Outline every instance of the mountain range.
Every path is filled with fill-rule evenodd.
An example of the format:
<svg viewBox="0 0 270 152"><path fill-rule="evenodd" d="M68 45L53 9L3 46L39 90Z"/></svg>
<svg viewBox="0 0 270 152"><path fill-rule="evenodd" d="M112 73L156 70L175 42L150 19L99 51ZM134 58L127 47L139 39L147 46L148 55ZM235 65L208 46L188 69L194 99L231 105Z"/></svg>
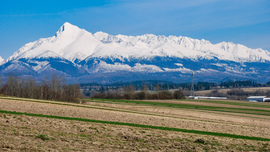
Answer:
<svg viewBox="0 0 270 152"><path fill-rule="evenodd" d="M206 40L201 40L180 36L159 36L151 34L147 34L139 36L111 35L101 32L92 33L66 22L60 28L53 37L43 38L33 42L27 43L6 60L3 60L0 56L0 73L5 76L11 73L19 73L26 76L32 75L36 77L44 77L51 73L65 75L70 82L91 82L108 83L120 81L149 80L165 80L177 82L185 82L190 81L190 74L192 70L195 74L195 81L221 81L226 78L247 79L251 79L263 82L270 81L269 73L270 61L270 54L267 50L257 49L252 49L240 44L235 44L231 42L224 42L213 44Z"/></svg>

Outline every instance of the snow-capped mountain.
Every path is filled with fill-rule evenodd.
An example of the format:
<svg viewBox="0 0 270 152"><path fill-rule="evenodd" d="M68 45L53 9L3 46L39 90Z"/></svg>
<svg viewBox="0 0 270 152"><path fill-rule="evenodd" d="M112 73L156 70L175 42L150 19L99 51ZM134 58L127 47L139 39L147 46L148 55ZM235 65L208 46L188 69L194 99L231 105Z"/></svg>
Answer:
<svg viewBox="0 0 270 152"><path fill-rule="evenodd" d="M217 80L224 76L228 76L259 79L269 79L267 75L269 71L270 59L270 52L260 49L251 49L243 45L224 42L213 44L204 39L200 40L179 36L158 36L151 34L147 34L139 36L111 35L101 32L93 34L68 23L64 23L53 37L43 38L25 45L8 58L0 67L0 72L6 74L15 71L33 75L40 75L51 72L64 74L80 81L99 81L110 82L116 79L123 81L138 79L169 79L176 81L185 80L186 75L193 71L200 73L197 78L199 80ZM86 80L90 78L96 80Z"/></svg>
<svg viewBox="0 0 270 152"><path fill-rule="evenodd" d="M55 36L47 38L42 38L34 42L31 42L25 45L16 52L10 57L9 56L8 61L14 60L21 58L31 59L32 58L46 58L50 57L57 58L64 58L68 60L73 61L76 59L80 59L81 60L88 56L92 54L97 45L101 44L100 43L92 34L86 31L68 23L66 23L56 32Z"/></svg>

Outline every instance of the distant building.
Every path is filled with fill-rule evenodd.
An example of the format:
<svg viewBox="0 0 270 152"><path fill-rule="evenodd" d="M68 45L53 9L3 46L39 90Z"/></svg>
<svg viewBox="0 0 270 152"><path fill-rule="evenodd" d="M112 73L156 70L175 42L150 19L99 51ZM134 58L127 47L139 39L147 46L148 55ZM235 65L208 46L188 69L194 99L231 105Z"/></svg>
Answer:
<svg viewBox="0 0 270 152"><path fill-rule="evenodd" d="M270 102L270 98L265 96L251 96L247 98L248 101L255 102Z"/></svg>
<svg viewBox="0 0 270 152"><path fill-rule="evenodd" d="M189 96L189 98L194 99L210 99L223 100L227 100L227 97L214 97L200 96Z"/></svg>

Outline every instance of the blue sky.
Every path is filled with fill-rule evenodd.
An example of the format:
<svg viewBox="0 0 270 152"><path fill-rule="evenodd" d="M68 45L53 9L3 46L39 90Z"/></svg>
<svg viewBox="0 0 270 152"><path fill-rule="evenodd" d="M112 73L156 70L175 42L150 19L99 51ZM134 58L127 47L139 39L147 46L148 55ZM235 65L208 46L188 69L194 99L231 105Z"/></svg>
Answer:
<svg viewBox="0 0 270 152"><path fill-rule="evenodd" d="M77 0L79 1L70 0L0 0L0 56L6 59L25 44L39 39L53 36L64 22L69 22L92 33L102 31L114 35L120 34L129 35L142 35L147 33L152 34L170 36L168 35L182 36L186 36L197 39L204 39L208 40L212 43L218 43L223 41L237 43L245 45L251 48L261 48L270 51L270 0L95 0Z"/></svg>

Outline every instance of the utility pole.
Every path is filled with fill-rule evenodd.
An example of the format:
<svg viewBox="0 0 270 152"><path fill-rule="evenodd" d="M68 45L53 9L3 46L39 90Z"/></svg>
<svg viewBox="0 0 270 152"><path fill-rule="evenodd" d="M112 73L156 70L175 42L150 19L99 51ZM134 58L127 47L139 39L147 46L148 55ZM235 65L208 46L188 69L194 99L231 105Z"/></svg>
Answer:
<svg viewBox="0 0 270 152"><path fill-rule="evenodd" d="M192 70L191 75L192 79L191 92L191 96L194 97L194 72Z"/></svg>

